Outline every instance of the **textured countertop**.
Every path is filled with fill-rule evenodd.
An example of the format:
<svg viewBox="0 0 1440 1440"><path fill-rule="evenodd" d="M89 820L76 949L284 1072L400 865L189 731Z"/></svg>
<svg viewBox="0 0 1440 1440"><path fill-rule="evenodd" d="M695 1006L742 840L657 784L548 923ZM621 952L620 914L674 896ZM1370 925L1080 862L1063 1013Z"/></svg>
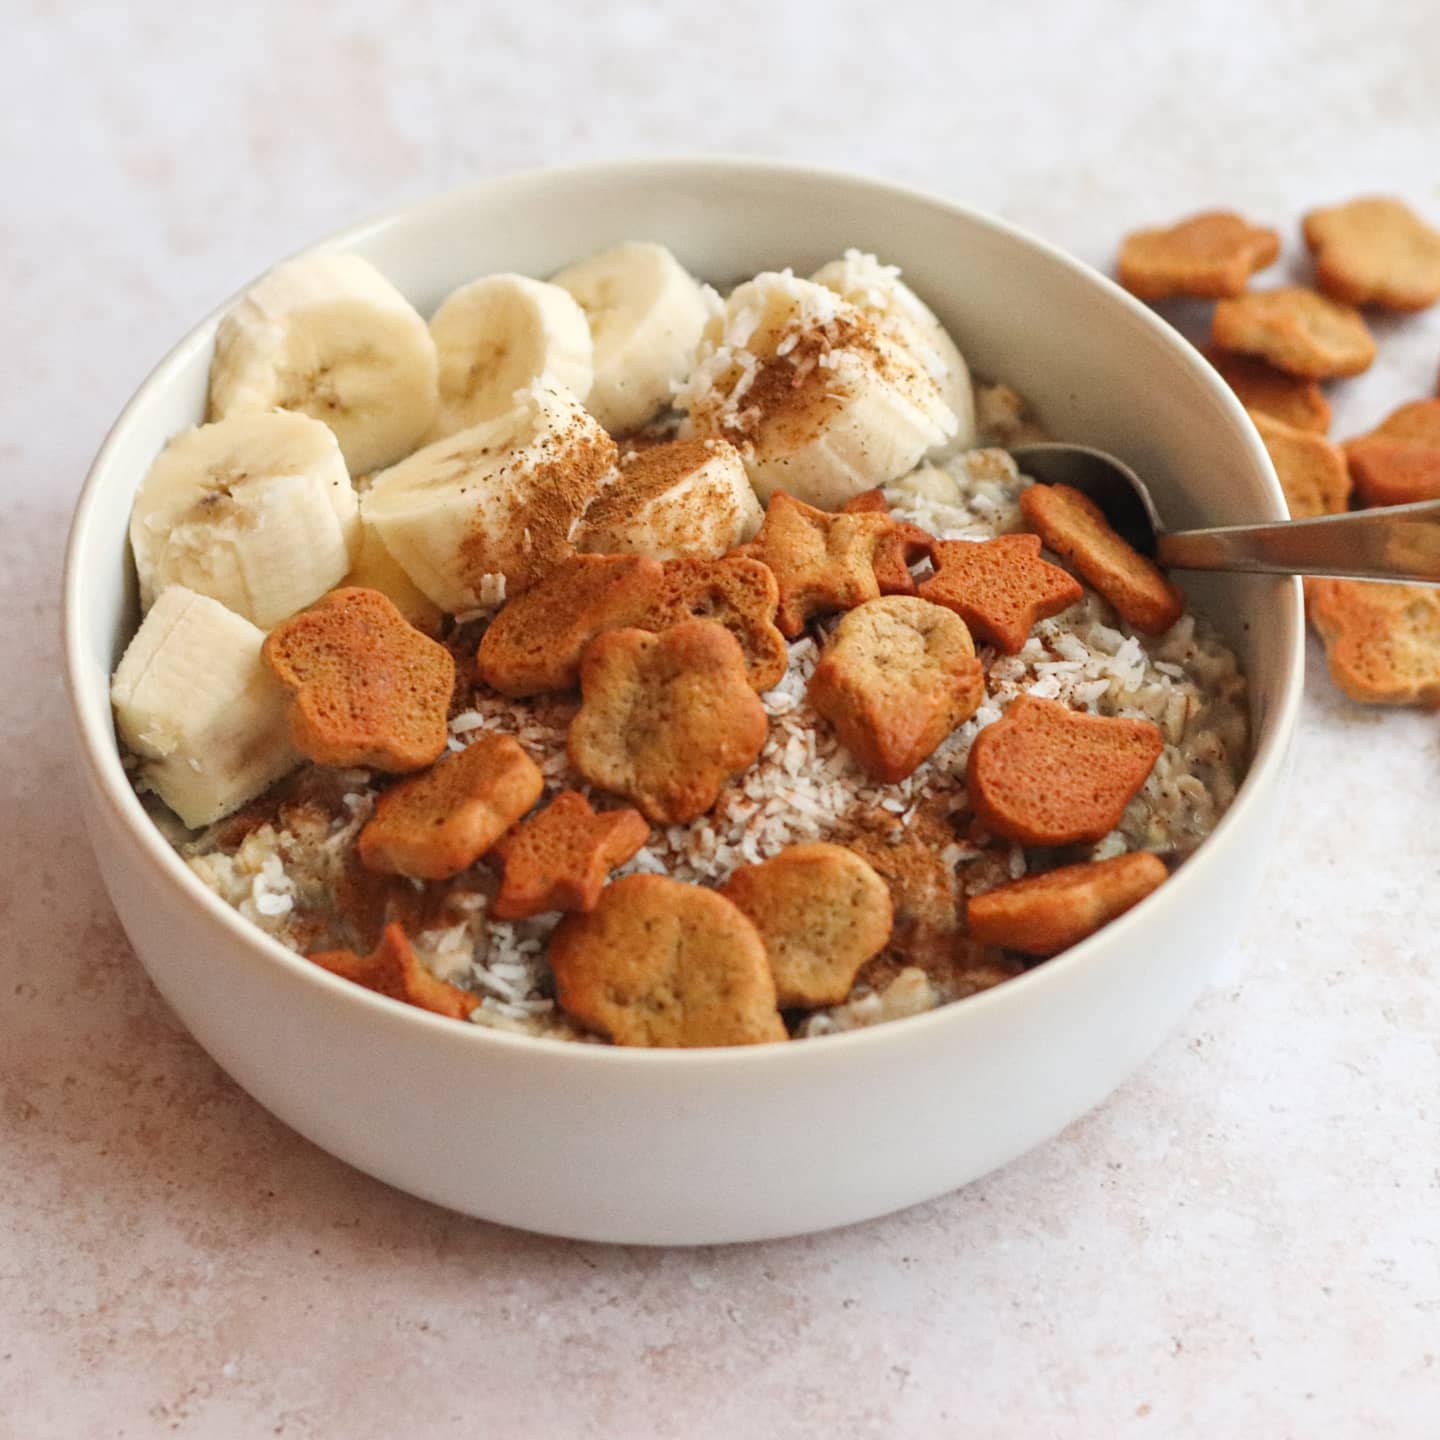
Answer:
<svg viewBox="0 0 1440 1440"><path fill-rule="evenodd" d="M1043 5L614 3L600 27L542 5L484 9L422 0L242 6L222 25L206 6L16 4L4 6L4 384L0 386L0 816L0 1436L9 1437L520 1435L637 1436L1435 1436L1440 1430L1440 721L1428 714L1364 712L1336 698L1315 653L1285 832L1246 935L1190 1017L1109 1101L1054 1142L967 1190L884 1221L810 1239L722 1250L653 1252L546 1241L460 1218L394 1192L322 1154L259 1110L184 1034L144 978L109 907L74 811L56 644L60 551L71 502L106 426L156 357L197 317L265 264L343 222L472 177L545 163L685 149L748 152L854 167L957 195L1105 265L1122 230L1222 202L1284 227L1293 252L1301 211L1364 191L1395 191L1440 217L1440 12L1430 1ZM1384 326L1381 363L1339 397L1336 434L1352 433L1435 384L1440 314Z"/></svg>

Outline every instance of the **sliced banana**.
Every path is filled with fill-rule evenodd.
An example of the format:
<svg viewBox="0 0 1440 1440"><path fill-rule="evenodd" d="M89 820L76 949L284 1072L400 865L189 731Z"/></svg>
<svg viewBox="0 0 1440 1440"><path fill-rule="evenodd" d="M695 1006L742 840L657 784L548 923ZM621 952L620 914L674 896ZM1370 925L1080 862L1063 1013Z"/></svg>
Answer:
<svg viewBox="0 0 1440 1440"><path fill-rule="evenodd" d="M437 405L437 357L429 331L420 315L376 268L357 256L319 251L278 266L252 288L220 323L210 375L209 401L211 419L281 408L307 413L334 430L350 472L358 474L396 462L415 448L434 422Z"/></svg>
<svg viewBox="0 0 1440 1440"><path fill-rule="evenodd" d="M618 477L598 495L587 511L577 539L577 549L593 553L639 553L662 559L685 557L713 559L755 534L764 516L737 449L724 440L712 439L703 441L674 441L628 452L621 457Z"/></svg>
<svg viewBox="0 0 1440 1440"><path fill-rule="evenodd" d="M278 411L262 414L241 414L185 431L173 438L150 468L136 496L129 526L144 608L148 608L165 588L178 584L212 598L266 630L318 599L346 575L359 541L357 500L335 437L326 426L304 415Z"/></svg>
<svg viewBox="0 0 1440 1440"><path fill-rule="evenodd" d="M302 762L290 739L285 692L261 660L262 630L211 598L177 585L164 590L129 644L112 679L111 694L119 737L142 761L141 780L192 829L230 814Z"/></svg>
<svg viewBox="0 0 1440 1440"><path fill-rule="evenodd" d="M899 267L881 264L874 255L851 249L816 272L812 279L839 295L871 318L883 333L914 355L936 382L945 401L957 418L958 429L948 442L931 453L937 455L969 448L975 443L975 401L969 369L957 346L937 317L902 279Z"/></svg>
<svg viewBox="0 0 1440 1440"><path fill-rule="evenodd" d="M587 316L593 342L594 381L585 403L606 430L618 435L633 432L671 404L672 390L687 374L703 328L712 310L705 292L664 245L638 241L617 246L564 269L550 281L571 293Z"/></svg>
<svg viewBox="0 0 1440 1440"><path fill-rule="evenodd" d="M453 292L433 315L429 326L439 360L439 411L426 439L432 442L500 415L514 408L516 392L541 382L562 386L583 402L593 381L592 342L587 317L568 290L516 274L498 274L478 279Z"/></svg>
<svg viewBox="0 0 1440 1440"><path fill-rule="evenodd" d="M573 534L587 506L613 475L617 454L614 442L571 394L546 386L524 394L513 411L434 443L374 478L362 501L363 516L417 587L447 614L494 606L508 593L517 593L574 550Z"/></svg>
<svg viewBox="0 0 1440 1440"><path fill-rule="evenodd" d="M343 582L344 586L377 590L389 598L412 625L428 634L435 635L441 628L444 613L414 583L404 569L389 552L373 523L365 520L362 514L358 555Z"/></svg>
<svg viewBox="0 0 1440 1440"><path fill-rule="evenodd" d="M822 509L835 510L857 494L909 472L925 453L953 439L960 423L922 363L881 331L868 316L824 286L783 272L764 272L734 290L721 313L707 323L691 376L675 398L694 436L728 438L742 453L754 488L764 503L779 489Z"/></svg>

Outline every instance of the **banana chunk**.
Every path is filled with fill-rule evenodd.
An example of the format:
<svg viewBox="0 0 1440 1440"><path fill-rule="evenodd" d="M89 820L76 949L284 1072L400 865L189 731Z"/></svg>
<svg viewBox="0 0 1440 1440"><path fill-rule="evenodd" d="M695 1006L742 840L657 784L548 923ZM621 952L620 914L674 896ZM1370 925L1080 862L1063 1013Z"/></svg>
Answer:
<svg viewBox="0 0 1440 1440"><path fill-rule="evenodd" d="M960 423L923 365L887 335L865 313L824 286L781 272L765 272L734 289L722 312L707 323L691 376L675 398L694 436L727 438L739 448L760 501L781 490L820 509L835 510L858 494L904 475L929 451L954 439Z"/></svg>
<svg viewBox="0 0 1440 1440"><path fill-rule="evenodd" d="M586 400L589 410L608 431L619 436L637 429L670 405L674 386L685 378L711 308L705 292L664 245L638 242L620 245L563 269L550 281L573 295L588 319L593 343L594 381Z"/></svg>
<svg viewBox="0 0 1440 1440"><path fill-rule="evenodd" d="M957 431L946 444L929 453L933 457L974 447L976 431L974 394L969 369L959 349L937 317L902 279L899 267L881 264L875 256L850 248L843 257L824 266L811 277L868 315L882 332L917 359L936 382L943 399L958 419Z"/></svg>
<svg viewBox="0 0 1440 1440"><path fill-rule="evenodd" d="M753 535L764 518L738 450L725 440L676 441L622 454L618 477L598 495L587 511L576 544L581 552L645 554L660 560L687 557L712 560Z"/></svg>
<svg viewBox="0 0 1440 1440"><path fill-rule="evenodd" d="M513 411L428 446L374 478L362 501L363 517L418 588L447 614L495 606L508 594L519 593L560 560L574 553L573 535L586 508L614 473L617 447L593 417L567 391L546 387L526 393Z"/></svg>
<svg viewBox="0 0 1440 1440"><path fill-rule="evenodd" d="M279 411L261 414L240 414L180 433L169 442L142 481L131 512L130 533L144 609L166 588L177 584L214 599L265 630L298 611L336 585L348 571L359 541L357 500L334 434L324 425L303 415Z"/></svg>
<svg viewBox="0 0 1440 1440"><path fill-rule="evenodd" d="M593 374L591 333L586 315L567 290L519 275L499 274L480 278L452 292L432 317L429 327L439 360L439 411L426 439L433 442L513 409L516 392L540 383L562 386L583 402L592 387Z"/></svg>
<svg viewBox="0 0 1440 1440"><path fill-rule="evenodd" d="M211 419L281 408L309 414L333 429L352 475L392 464L412 451L433 424L437 407L437 356L428 327L402 294L373 266L357 256L320 251L282 264L258 282L220 322L208 386Z"/></svg>
<svg viewBox="0 0 1440 1440"><path fill-rule="evenodd" d="M285 691L261 661L262 630L213 599L177 585L162 592L126 650L112 680L111 695L119 735L127 747L143 760L141 778L190 828L205 826L237 809L302 762L289 736Z"/></svg>

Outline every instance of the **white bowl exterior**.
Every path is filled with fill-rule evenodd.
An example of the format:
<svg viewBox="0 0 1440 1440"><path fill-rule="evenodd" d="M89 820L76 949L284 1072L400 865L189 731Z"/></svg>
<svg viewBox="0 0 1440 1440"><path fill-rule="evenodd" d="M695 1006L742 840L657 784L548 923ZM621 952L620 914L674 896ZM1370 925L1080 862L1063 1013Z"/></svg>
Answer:
<svg viewBox="0 0 1440 1440"><path fill-rule="evenodd" d="M78 506L66 576L66 646L88 825L119 918L154 982L196 1038L264 1106L322 1147L400 1188L490 1220L579 1238L644 1243L710 1243L798 1233L857 1221L936 1195L987 1172L1057 1132L1106 1096L1178 1020L1237 931L1270 850L1300 690L1302 638L1298 583L1261 577L1194 578L1186 587L1239 650L1250 677L1256 755L1239 797L1215 835L1158 894L1091 941L995 990L921 1017L822 1041L735 1051L640 1052L537 1041L455 1025L348 986L269 941L211 895L165 844L129 789L113 741L107 680L136 616L125 534L133 490L166 438L201 415L215 322L212 315L148 379L107 440ZM1171 523L1232 523L1283 516L1283 501L1261 444L1233 396L1182 339L1113 286L1039 242L957 206L871 181L785 167L709 160L641 163L495 180L355 229L331 242L367 255L426 312L465 279L507 268L544 276L570 260L625 239L661 238L699 275L719 281L787 263L804 274L853 244L895 263L952 330L973 368L1022 388L1054 435L1116 451L1145 475Z"/></svg>

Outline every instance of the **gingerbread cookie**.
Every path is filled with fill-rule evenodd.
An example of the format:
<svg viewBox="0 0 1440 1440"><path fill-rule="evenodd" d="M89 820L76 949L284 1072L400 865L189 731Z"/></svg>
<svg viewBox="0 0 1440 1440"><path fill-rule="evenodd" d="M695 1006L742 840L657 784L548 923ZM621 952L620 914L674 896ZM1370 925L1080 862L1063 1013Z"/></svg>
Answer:
<svg viewBox="0 0 1440 1440"><path fill-rule="evenodd" d="M982 729L971 748L967 769L969 800L977 819L992 833L1028 845L1055 846L1100 840L1118 825L1128 803L1144 784L1164 747L1159 729L1147 721L1098 717L1073 711L1060 703L1026 695L1015 700L1000 720Z"/></svg>
<svg viewBox="0 0 1440 1440"><path fill-rule="evenodd" d="M770 499L764 522L756 538L735 552L761 561L773 571L779 586L779 604L776 622L783 635L798 639L813 616L849 609L881 595L873 567L876 553L892 526L888 517L869 513L826 513L779 491Z"/></svg>
<svg viewBox="0 0 1440 1440"><path fill-rule="evenodd" d="M1421 310L1440 300L1440 233L1417 217L1407 205L1393 198L1367 198L1310 212L1304 219L1304 237L1314 256L1318 283L1327 294L1352 305L1374 305L1401 311Z"/></svg>
<svg viewBox="0 0 1440 1440"><path fill-rule="evenodd" d="M1284 287L1272 290L1252 292L1217 303L1212 322L1212 341L1223 349L1258 356L1285 373L1304 378L1323 379L1355 375L1367 369L1375 358L1375 343L1358 311L1303 287Z"/></svg>
<svg viewBox="0 0 1440 1440"><path fill-rule="evenodd" d="M368 870L433 880L445 879L467 869L536 803L544 789L541 771L512 736L482 732L462 751L446 758L423 774L395 784L381 795L371 819L364 826L357 841L360 859Z"/></svg>
<svg viewBox="0 0 1440 1440"><path fill-rule="evenodd" d="M582 707L571 723L568 740L570 761L589 783L631 799L652 822L669 825L690 821L711 808L728 778L752 765L762 749L769 728L764 706L749 685L741 646L725 627L710 621L690 621L655 634L637 629L610 631L590 642L581 666Z"/></svg>
<svg viewBox="0 0 1440 1440"><path fill-rule="evenodd" d="M482 1003L480 997L435 977L419 958L399 925L391 924L385 927L377 947L369 956L361 957L348 950L312 953L307 959L334 974L394 999L453 1019L464 1020Z"/></svg>
<svg viewBox="0 0 1440 1440"><path fill-rule="evenodd" d="M1142 299L1156 301L1177 297L1218 298L1241 295L1253 274L1275 262L1280 252L1280 236L1273 228L1253 226L1232 211L1203 212L1168 227L1139 230L1124 237L1117 267L1117 276L1123 286Z"/></svg>
<svg viewBox="0 0 1440 1440"><path fill-rule="evenodd" d="M1299 519L1344 512L1348 507L1352 481L1345 456L1339 447L1314 432L1295 428L1258 411L1250 411L1250 416L1260 433L1278 476L1292 518Z"/></svg>
<svg viewBox="0 0 1440 1440"><path fill-rule="evenodd" d="M580 658L588 642L604 630L630 625L658 590L663 572L659 561L639 555L580 555L561 561L528 590L505 605L486 631L478 648L477 669L482 681L510 698L522 698L550 691L568 689L578 685Z"/></svg>
<svg viewBox="0 0 1440 1440"><path fill-rule="evenodd" d="M1384 506L1440 498L1440 399L1422 399L1401 406L1369 433L1347 442L1343 446L1355 488L1366 506Z"/></svg>
<svg viewBox="0 0 1440 1440"><path fill-rule="evenodd" d="M1335 579L1313 579L1307 584L1308 616L1325 643L1331 676L1344 694L1361 703L1440 707L1440 590L1430 586Z"/></svg>
<svg viewBox="0 0 1440 1440"><path fill-rule="evenodd" d="M1020 493L1019 506L1026 525L1040 536L1046 546L1063 558L1136 629L1147 634L1161 634L1179 619L1185 608L1185 597L1152 562L1133 549L1109 524L1100 508L1087 496L1070 486L1034 484Z"/></svg>
<svg viewBox="0 0 1440 1440"><path fill-rule="evenodd" d="M610 871L630 860L646 842L651 829L639 812L627 808L596 813L578 791L561 792L533 818L507 833L494 851L504 862L503 881L489 913L499 919L521 919L554 910L577 912L593 910Z"/></svg>
<svg viewBox="0 0 1440 1440"><path fill-rule="evenodd" d="M1331 422L1331 407L1319 385L1314 380L1305 380L1286 374L1255 358L1218 349L1212 346L1205 349L1206 357L1249 411L1262 413L1298 429L1326 434Z"/></svg>
<svg viewBox="0 0 1440 1440"><path fill-rule="evenodd" d="M985 695L984 675L965 622L948 609L921 598L894 596L873 600L849 612L839 624L809 682L809 697L816 710L833 724L842 743L874 779L891 784L908 776L955 728L974 714Z"/></svg>
<svg viewBox="0 0 1440 1440"><path fill-rule="evenodd" d="M882 489L874 488L855 496L842 507L842 513L871 513L883 515L890 519L891 529L881 538L872 560L872 566L881 595L914 596L919 592L910 567L927 558L933 558L934 537L920 527L892 519Z"/></svg>
<svg viewBox="0 0 1440 1440"><path fill-rule="evenodd" d="M1158 857L1147 852L1136 852L1101 861L1064 867L1007 884L968 900L967 924L971 940L1038 957L1052 956L1095 933L1158 888L1167 877L1166 867Z"/></svg>
<svg viewBox="0 0 1440 1440"><path fill-rule="evenodd" d="M547 956L555 976L557 1001L568 1015L620 1045L670 1048L753 1044L786 1040L787 1034L777 1008L775 988L763 942L754 925L734 903L714 891L653 875L632 875L606 886L592 912L567 916L552 935Z"/></svg>
<svg viewBox="0 0 1440 1440"><path fill-rule="evenodd" d="M720 892L750 918L763 941L781 1007L811 1008L842 1003L848 996L860 966L886 947L893 923L893 907L887 883L859 856L840 845L817 843L790 846L768 861L738 868Z"/></svg>
<svg viewBox="0 0 1440 1440"><path fill-rule="evenodd" d="M290 723L295 746L311 760L324 765L364 767L394 773L420 769L434 761L446 747L448 710L455 679L455 665L449 652L408 623L392 601L379 592L358 587L333 590L313 607L278 625L265 639L261 656L291 694Z"/></svg>
<svg viewBox="0 0 1440 1440"><path fill-rule="evenodd" d="M936 541L934 548L936 572L919 585L920 597L954 611L975 634L1008 655L1020 651L1037 621L1056 615L1084 597L1083 588L1068 572L1041 559L1041 542L1035 535L1004 535L988 541Z"/></svg>

